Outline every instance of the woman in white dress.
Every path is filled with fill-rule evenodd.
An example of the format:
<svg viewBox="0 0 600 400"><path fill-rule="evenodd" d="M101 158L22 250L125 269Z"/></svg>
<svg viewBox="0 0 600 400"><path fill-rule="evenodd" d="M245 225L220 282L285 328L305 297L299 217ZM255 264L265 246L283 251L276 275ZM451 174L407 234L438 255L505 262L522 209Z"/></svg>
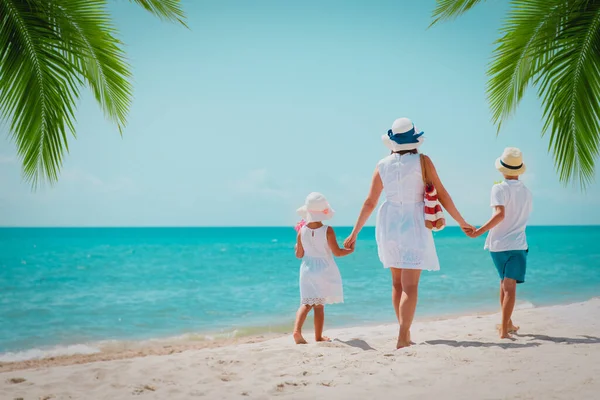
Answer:
<svg viewBox="0 0 600 400"><path fill-rule="evenodd" d="M377 205L382 192L384 190L386 199L379 210L376 222L376 235L379 257L385 268L390 268L392 275L392 301L400 327L397 343L397 349L411 345L410 330L416 308L420 275L422 270L436 271L440 268L433 238L432 231L426 228L424 214L424 186L420 158L417 149L422 143L424 139L408 118L401 118L394 121L392 128L382 138L387 147L391 149L391 154L379 161L374 173L369 193L351 235L344 242L345 248L354 248L359 233ZM443 186L429 157L423 156L426 175L433 184L438 193L439 201L446 210L459 224L463 230L471 229L456 208L449 194Z"/></svg>

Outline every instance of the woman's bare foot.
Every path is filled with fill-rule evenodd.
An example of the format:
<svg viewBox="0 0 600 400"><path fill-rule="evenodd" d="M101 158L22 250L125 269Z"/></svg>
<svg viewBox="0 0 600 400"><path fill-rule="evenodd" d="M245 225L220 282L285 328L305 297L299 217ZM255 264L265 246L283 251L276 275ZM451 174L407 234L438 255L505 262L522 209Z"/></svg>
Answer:
<svg viewBox="0 0 600 400"><path fill-rule="evenodd" d="M508 331L510 333L517 333L520 328L520 327L515 325L511 322L509 326ZM496 327L497 330L501 331L502 327L501 324L497 324Z"/></svg>
<svg viewBox="0 0 600 400"><path fill-rule="evenodd" d="M307 344L306 340L305 340L300 332L295 332L293 333L293 337L294 339L296 344Z"/></svg>
<svg viewBox="0 0 600 400"><path fill-rule="evenodd" d="M316 338L316 341L319 342L329 342L332 340L329 337L323 336L319 338Z"/></svg>

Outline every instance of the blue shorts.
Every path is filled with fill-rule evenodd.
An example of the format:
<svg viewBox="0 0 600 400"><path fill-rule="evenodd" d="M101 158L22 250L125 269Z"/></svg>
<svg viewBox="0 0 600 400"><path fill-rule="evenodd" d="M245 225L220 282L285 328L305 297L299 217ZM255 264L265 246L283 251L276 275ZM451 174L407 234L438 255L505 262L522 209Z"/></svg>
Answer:
<svg viewBox="0 0 600 400"><path fill-rule="evenodd" d="M517 283L521 283L525 282L526 267L528 250L509 250L511 251L491 252L490 253L501 280L505 278L514 279Z"/></svg>

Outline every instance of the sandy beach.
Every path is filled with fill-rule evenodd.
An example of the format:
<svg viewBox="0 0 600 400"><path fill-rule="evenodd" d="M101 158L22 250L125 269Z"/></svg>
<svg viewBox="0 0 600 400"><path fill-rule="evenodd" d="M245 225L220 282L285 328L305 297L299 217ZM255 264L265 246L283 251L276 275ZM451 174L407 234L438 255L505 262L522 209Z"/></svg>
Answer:
<svg viewBox="0 0 600 400"><path fill-rule="evenodd" d="M396 325L388 325L327 330L326 334L335 339L329 343L294 345L290 336L260 341L252 340L210 348L184 349L153 353L133 352L103 362L81 356L52 361L1 365L5 372L0 373L1 399L185 399L196 398L219 399L247 398L258 399L280 398L299 399L387 399L392 397L406 399L595 399L600 388L600 298L581 303L541 308L517 310L514 320L522 329L513 341L498 339L495 330L499 315L471 316L415 323L412 335L417 344L407 349L394 350Z"/></svg>

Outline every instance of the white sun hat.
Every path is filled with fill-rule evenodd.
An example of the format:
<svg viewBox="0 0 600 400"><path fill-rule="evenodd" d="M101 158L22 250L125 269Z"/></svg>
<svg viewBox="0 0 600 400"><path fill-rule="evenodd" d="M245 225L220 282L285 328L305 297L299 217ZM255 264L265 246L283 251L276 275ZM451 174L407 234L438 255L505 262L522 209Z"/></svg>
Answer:
<svg viewBox="0 0 600 400"><path fill-rule="evenodd" d="M517 148L511 147L507 147L504 151L501 157L497 159L495 165L497 170L501 172L502 174L510 176L518 176L526 172L526 166L523 162L522 156L522 152Z"/></svg>
<svg viewBox="0 0 600 400"><path fill-rule="evenodd" d="M423 132L419 132L411 120L407 118L399 118L394 121L391 128L388 133L382 136L383 143L391 150L395 152L400 151L405 151L417 149L424 141Z"/></svg>
<svg viewBox="0 0 600 400"><path fill-rule="evenodd" d="M313 222L319 222L331 219L335 212L330 206L325 196L320 193L314 192L308 195L305 201L305 205L297 209L297 213L308 223Z"/></svg>

